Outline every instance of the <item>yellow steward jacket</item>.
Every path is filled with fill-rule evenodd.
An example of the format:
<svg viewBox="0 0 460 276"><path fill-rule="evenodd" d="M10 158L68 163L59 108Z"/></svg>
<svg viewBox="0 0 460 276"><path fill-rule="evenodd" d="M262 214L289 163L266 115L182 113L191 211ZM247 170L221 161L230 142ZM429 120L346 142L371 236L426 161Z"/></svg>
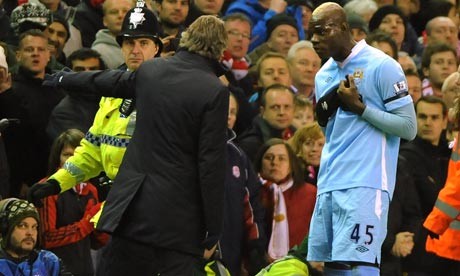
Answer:
<svg viewBox="0 0 460 276"><path fill-rule="evenodd" d="M131 139L135 127L136 115L135 110L126 116L119 111L120 107L123 103L123 99L103 97L100 102L100 106L98 111L95 116L93 124L79 146L75 150L74 156L70 157L65 163L63 167L50 177L56 180L60 183L62 191L69 189L76 184L99 175L103 170L111 180L116 176L127 147Z"/></svg>
<svg viewBox="0 0 460 276"><path fill-rule="evenodd" d="M456 140L450 161L449 160L448 174L445 186L440 192L434 207L432 211L424 222L424 227L434 233L440 235L438 239L434 239L428 236L426 244L426 250L442 257L455 260L460 261L460 140L460 132Z"/></svg>

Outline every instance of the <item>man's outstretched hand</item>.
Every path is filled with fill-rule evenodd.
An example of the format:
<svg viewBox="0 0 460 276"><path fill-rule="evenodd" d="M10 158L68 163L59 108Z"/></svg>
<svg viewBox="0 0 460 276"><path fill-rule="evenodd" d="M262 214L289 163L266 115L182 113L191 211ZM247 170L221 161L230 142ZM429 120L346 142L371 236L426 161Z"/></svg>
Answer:
<svg viewBox="0 0 460 276"><path fill-rule="evenodd" d="M59 182L53 179L50 179L45 182L41 183L37 183L32 186L29 190L27 196L28 201L32 203L37 207L42 207L43 205L41 201L44 198L53 195L58 194L61 190L59 183Z"/></svg>
<svg viewBox="0 0 460 276"><path fill-rule="evenodd" d="M43 86L47 86L54 87L54 88L58 86L59 82L61 82L62 78L70 72L72 72L71 68L65 67L63 69L59 71L52 74L46 74L42 83Z"/></svg>

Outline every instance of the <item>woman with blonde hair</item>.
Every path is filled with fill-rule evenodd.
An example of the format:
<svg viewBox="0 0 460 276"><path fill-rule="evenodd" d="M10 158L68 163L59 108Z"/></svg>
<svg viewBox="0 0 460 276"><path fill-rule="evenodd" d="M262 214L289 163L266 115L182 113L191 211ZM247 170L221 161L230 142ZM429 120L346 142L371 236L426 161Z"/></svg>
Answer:
<svg viewBox="0 0 460 276"><path fill-rule="evenodd" d="M297 157L301 159L304 165L305 182L316 185L317 181L317 174L318 174L322 150L325 143L325 137L323 132L321 128L317 122L313 122L297 130L292 138L290 138L288 142L292 148Z"/></svg>

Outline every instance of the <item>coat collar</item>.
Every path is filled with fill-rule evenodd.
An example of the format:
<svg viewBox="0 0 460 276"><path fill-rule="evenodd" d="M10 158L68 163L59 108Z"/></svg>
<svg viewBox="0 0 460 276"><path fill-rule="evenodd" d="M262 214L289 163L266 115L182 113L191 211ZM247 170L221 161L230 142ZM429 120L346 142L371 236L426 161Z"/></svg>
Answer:
<svg viewBox="0 0 460 276"><path fill-rule="evenodd" d="M179 58L195 64L199 64L209 71L213 72L217 77L224 75L227 70L219 61L211 59L189 51L183 48L178 49L178 50L175 55Z"/></svg>

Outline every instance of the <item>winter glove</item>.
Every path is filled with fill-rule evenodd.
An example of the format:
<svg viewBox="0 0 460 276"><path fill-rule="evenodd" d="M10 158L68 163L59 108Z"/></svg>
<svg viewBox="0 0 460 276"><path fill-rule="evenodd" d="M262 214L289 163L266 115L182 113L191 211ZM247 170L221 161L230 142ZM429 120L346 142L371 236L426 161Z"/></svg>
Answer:
<svg viewBox="0 0 460 276"><path fill-rule="evenodd" d="M71 68L65 67L60 71L56 72L52 74L46 74L42 83L42 86L49 86L55 88L59 85L58 84L62 81L62 78L70 72L72 72Z"/></svg>
<svg viewBox="0 0 460 276"><path fill-rule="evenodd" d="M331 116L333 116L336 111L340 106L343 111L351 111L349 107L342 101L337 93L338 86L332 88L330 92L329 92L319 99L315 107L315 111L319 125L323 127L326 127L328 121ZM359 95L359 100L363 103L362 95Z"/></svg>
<svg viewBox="0 0 460 276"><path fill-rule="evenodd" d="M34 184L29 190L27 196L28 201L32 203L37 207L42 207L43 205L41 201L41 199L52 195L59 194L61 190L61 188L58 181L57 181L53 179L48 179L46 182Z"/></svg>
<svg viewBox="0 0 460 276"><path fill-rule="evenodd" d="M334 115L336 111L341 104L340 98L339 97L337 93L337 90L338 86L334 87L322 97L318 100L317 105L316 103L315 111L319 125L325 128L330 117Z"/></svg>

